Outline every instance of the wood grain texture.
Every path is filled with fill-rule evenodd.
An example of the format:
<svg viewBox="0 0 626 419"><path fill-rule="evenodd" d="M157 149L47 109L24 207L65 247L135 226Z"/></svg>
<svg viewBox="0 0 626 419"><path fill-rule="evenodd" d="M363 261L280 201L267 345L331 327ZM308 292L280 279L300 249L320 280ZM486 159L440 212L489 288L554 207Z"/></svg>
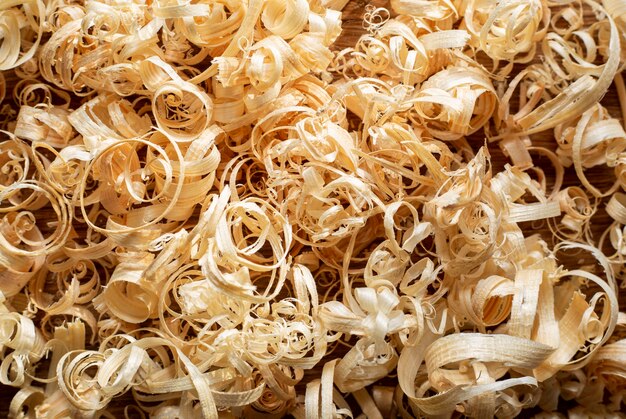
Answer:
<svg viewBox="0 0 626 419"><path fill-rule="evenodd" d="M343 33L334 46L339 50L353 46L364 31L362 18L367 5L390 7L388 1L380 0L369 1L365 0L351 0L343 11ZM599 170L592 173L589 177L593 184L601 189L605 189L613 183L613 176L609 170ZM621 110L617 98L613 85L601 103L610 111L612 116L621 118ZM9 404L16 390L6 386L0 385L0 418L7 417ZM592 228L596 240L602 231L610 224L609 218L602 206L593 219ZM128 394L113 401L110 406L110 411L117 417L124 417L124 408L129 404L133 403L131 396ZM534 145L554 149L555 145L552 130L531 137ZM500 151L496 144L489 146L495 171L509 161ZM468 139L475 151L485 143L484 135L479 132ZM581 184L572 170L568 170L566 177L566 185L577 185ZM10 72L6 75L8 82L6 103L11 101L12 82L16 79ZM552 236L546 226L537 229L529 224L526 228L531 229L548 238ZM305 381L321 376L321 364L319 369L305 372ZM621 310L626 310L626 289L620 294L620 304ZM571 266L575 263L582 264L577 258L574 262L565 259L564 264ZM396 379L390 378L387 383L394 384ZM583 258L582 265L591 260Z"/></svg>

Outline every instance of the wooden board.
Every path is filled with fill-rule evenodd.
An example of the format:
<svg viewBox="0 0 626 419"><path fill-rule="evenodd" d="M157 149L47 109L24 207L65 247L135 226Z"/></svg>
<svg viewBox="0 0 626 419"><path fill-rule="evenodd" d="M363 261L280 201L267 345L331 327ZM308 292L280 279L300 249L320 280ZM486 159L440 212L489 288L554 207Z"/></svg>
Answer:
<svg viewBox="0 0 626 419"><path fill-rule="evenodd" d="M336 48L339 50L354 45L360 36L365 32L362 19L366 6L370 4L377 7L382 6L389 8L389 1L379 0L368 1L364 0L351 0L343 11L343 33L336 43ZM0 418L7 417L9 404L16 390L6 386L0 385ZM598 213L593 219L592 227L596 240L599 235L610 223L609 217L602 207ZM614 117L620 117L621 111L613 85L602 102ZM124 407L133 403L132 397L128 394L113 401L110 406L110 411L117 417L124 417ZM596 171L589 176L592 183L602 190L611 185L613 176L601 171ZM533 137L533 144L540 146L544 146L551 149L555 149L555 144L551 129ZM499 150L496 145L489 145L495 169L501 167L508 161ZM470 143L475 150L484 144L484 137L480 132L469 139ZM573 171L568 171L566 177L566 185L579 185L579 181ZM626 310L626 289L621 291L620 300L620 307L622 311ZM317 377L321 374L321 364L320 368L306 373L305 380ZM10 100L10 93L12 89L11 82L14 78L8 78L7 95L5 102ZM552 237L546 225L537 230L546 237ZM390 384L395 381L391 378Z"/></svg>

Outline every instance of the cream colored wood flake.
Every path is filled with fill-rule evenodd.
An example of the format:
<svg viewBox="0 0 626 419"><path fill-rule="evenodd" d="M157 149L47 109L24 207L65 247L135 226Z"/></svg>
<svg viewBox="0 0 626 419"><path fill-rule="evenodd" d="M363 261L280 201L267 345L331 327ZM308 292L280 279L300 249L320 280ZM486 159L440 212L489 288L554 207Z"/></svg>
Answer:
<svg viewBox="0 0 626 419"><path fill-rule="evenodd" d="M619 311L618 290L626 284L626 133L623 122L601 99L613 88L626 116L626 89L623 78L626 13L623 1L469 0L393 0L383 7L341 0L1 0L0 5L0 384L18 389L8 407L11 418L199 418L324 418L451 417L506 418L540 412L538 417L620 417L626 394L626 314ZM363 34L342 51L342 20L363 11ZM599 235L594 228L604 216L611 224ZM554 141L537 143L537 132ZM509 159L503 166L493 153Z"/></svg>

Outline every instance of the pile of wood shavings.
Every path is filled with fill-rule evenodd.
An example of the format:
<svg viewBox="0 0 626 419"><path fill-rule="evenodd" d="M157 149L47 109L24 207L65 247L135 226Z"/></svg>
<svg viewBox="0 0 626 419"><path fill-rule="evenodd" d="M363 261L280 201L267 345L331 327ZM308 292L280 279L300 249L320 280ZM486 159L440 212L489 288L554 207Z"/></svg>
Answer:
<svg viewBox="0 0 626 419"><path fill-rule="evenodd" d="M626 52L626 8L623 1L469 0L392 0L387 8L366 8L365 33L352 48L340 51L332 45L341 33L342 0L3 0L0 4L0 219L0 383L18 388L8 412L14 418L116 417L109 404L124 394L126 417L192 418L292 416L298 418L426 416L510 417L520 414L553 417L619 417L626 388L626 314L618 312L618 287L626 275L626 135L623 124L598 103L613 83L623 106L626 96L621 70ZM599 167L614 175L613 187L603 191L587 175ZM592 235L591 219L605 209L614 222L600 235ZM585 255L593 264L562 265L561 254ZM554 148L533 145L533 135L544 131L554 137ZM511 164L493 168L489 152L501 148ZM535 234L540 223L550 226L552 239ZM564 186L565 175L578 177L580 186Z"/></svg>

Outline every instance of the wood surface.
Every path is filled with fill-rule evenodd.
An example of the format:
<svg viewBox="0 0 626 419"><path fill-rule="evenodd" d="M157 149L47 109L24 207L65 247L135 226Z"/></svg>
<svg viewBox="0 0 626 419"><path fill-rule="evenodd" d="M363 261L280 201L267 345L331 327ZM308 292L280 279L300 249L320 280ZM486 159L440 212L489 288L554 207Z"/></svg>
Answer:
<svg viewBox="0 0 626 419"><path fill-rule="evenodd" d="M337 50L353 46L364 31L362 18L367 5L390 7L388 1L382 0L351 0L343 10L342 34L335 44ZM596 170L587 176L592 183L602 191L613 184L614 177L610 170ZM593 217L592 228L596 241L610 223L610 219L604 210L604 204L602 204L597 214ZM614 86L612 86L601 103L610 111L612 116L621 119L621 111ZM0 384L0 418L7 417L9 404L16 390ZM109 410L117 417L124 417L124 408L129 404L134 404L130 393L112 401ZM551 149L555 149L555 144L552 129L532 137L533 144ZM509 161L500 151L497 144L490 144L489 147L495 171ZM480 132L467 139L475 150L485 143L484 135ZM553 237L546 225L540 226L528 225L524 227L540 233L546 238ZM7 97L3 103L12 103L11 93L13 88L11 84L15 79L11 74L7 74ZM572 170L567 170L565 185L580 185L578 179ZM575 264L583 265L591 261L583 257L583 261L576 257L575 259L562 261L566 266L571 267ZM305 373L305 381L321 376L321 364L319 368ZM626 310L626 289L620 293L620 307L622 311ZM395 385L395 378L389 378L386 384ZM549 240L550 245L554 243ZM514 74L509 77L513 78Z"/></svg>

